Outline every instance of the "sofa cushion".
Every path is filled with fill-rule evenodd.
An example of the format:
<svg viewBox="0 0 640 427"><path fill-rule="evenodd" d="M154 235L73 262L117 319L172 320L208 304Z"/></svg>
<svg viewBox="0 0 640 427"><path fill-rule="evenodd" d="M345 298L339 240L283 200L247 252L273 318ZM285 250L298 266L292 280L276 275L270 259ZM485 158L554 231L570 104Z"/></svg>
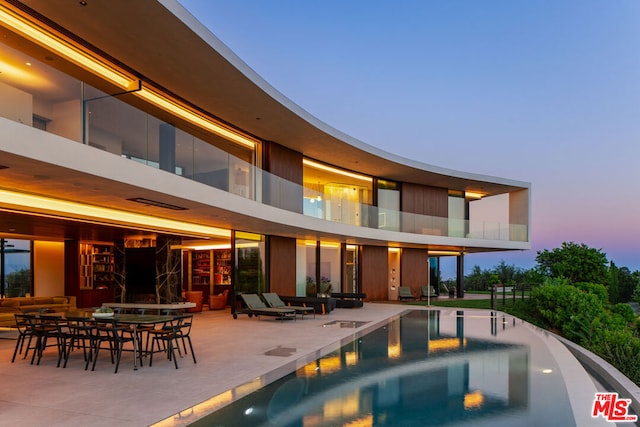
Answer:
<svg viewBox="0 0 640 427"><path fill-rule="evenodd" d="M15 308L20 307L20 301L19 301L12 299L5 299L0 303L0 307L10 307Z"/></svg>
<svg viewBox="0 0 640 427"><path fill-rule="evenodd" d="M63 304L67 304L68 302L67 298L63 297L53 297L52 300L52 304L59 304L57 305Z"/></svg>
<svg viewBox="0 0 640 427"><path fill-rule="evenodd" d="M36 305L41 305L52 304L53 302L53 298L51 297L34 297L33 300L33 304Z"/></svg>
<svg viewBox="0 0 640 427"><path fill-rule="evenodd" d="M22 297L14 298L14 299L19 302L20 306L33 305L33 303L34 303L32 298Z"/></svg>

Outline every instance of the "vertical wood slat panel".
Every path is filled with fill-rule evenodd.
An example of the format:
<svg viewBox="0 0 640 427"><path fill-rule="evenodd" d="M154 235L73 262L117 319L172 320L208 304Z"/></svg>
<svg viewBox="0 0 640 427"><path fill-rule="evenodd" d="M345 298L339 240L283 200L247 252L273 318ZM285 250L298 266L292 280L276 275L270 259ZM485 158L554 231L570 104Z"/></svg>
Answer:
<svg viewBox="0 0 640 427"><path fill-rule="evenodd" d="M363 246L361 250L361 264L360 268L361 274L361 291L367 294L367 300L376 301L384 301L389 299L387 280L388 276L388 252L387 247Z"/></svg>
<svg viewBox="0 0 640 427"><path fill-rule="evenodd" d="M429 276L428 253L426 249L418 249L406 248L402 250L401 261L401 286L410 287L414 296L418 297L421 292L421 286L429 284Z"/></svg>
<svg viewBox="0 0 640 427"><path fill-rule="evenodd" d="M280 295L294 296L296 292L296 239L274 236L269 237L270 247L270 254L269 265L270 271L269 280L270 278L269 288L270 292L274 292Z"/></svg>
<svg viewBox="0 0 640 427"><path fill-rule="evenodd" d="M444 188L425 186L407 183L403 183L402 188L402 211L425 215L444 217L448 217L448 189Z"/></svg>

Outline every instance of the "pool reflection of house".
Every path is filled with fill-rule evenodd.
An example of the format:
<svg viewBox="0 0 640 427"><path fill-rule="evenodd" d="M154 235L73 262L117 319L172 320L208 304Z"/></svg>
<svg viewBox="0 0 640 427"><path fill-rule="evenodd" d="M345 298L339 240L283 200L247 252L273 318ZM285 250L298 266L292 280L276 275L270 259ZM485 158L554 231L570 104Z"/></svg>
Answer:
<svg viewBox="0 0 640 427"><path fill-rule="evenodd" d="M529 348L523 345L500 342L479 337L464 336L463 316L442 323L439 311L415 311L344 346L340 349L301 367L295 372L233 403L200 422L204 425L212 421L224 426L232 419L236 425L298 425L311 426L334 425L438 425L520 413L528 410L530 389L529 372ZM453 334L448 331L439 332L441 323L454 328ZM231 391L228 397L243 395L245 390Z"/></svg>
<svg viewBox="0 0 640 427"><path fill-rule="evenodd" d="M33 255L25 268L32 270L32 282L26 287L33 295L75 295L79 306L94 306L117 298L175 300L182 290L200 291L206 296L224 291L271 292L298 296L328 291L365 292L370 300L396 299L398 285L409 286L415 291L437 276L440 257L453 256L461 273L465 253L530 249L530 184L444 169L387 153L347 136L311 116L264 81L174 0L68 2L60 0L7 0L0 5L0 238L28 243ZM2 280L1 295L26 294L26 290L9 289ZM452 146L451 156L465 156ZM463 291L459 273L458 293Z"/></svg>

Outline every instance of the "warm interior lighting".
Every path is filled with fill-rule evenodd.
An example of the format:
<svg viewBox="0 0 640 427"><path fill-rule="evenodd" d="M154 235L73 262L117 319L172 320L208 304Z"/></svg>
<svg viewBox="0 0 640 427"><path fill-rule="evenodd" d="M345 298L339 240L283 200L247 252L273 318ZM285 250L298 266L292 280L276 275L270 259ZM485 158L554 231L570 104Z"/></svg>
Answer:
<svg viewBox="0 0 640 427"><path fill-rule="evenodd" d="M9 29L76 64L89 71L94 73L124 89L129 89L138 84L137 80L130 77L96 58L91 56L57 35L20 16L6 7L0 6L0 25Z"/></svg>
<svg viewBox="0 0 640 427"><path fill-rule="evenodd" d="M478 192L470 191L465 191L464 193L466 198L471 199L480 199L486 196L486 194Z"/></svg>
<svg viewBox="0 0 640 427"><path fill-rule="evenodd" d="M187 108L147 87L142 87L141 90L134 92L134 94L159 107L174 114L179 117L199 127L212 132L220 136L255 150L256 142L255 141Z"/></svg>
<svg viewBox="0 0 640 427"><path fill-rule="evenodd" d="M341 368L341 361L339 356L334 356L330 357L326 357L319 360L320 374L330 374L339 371Z"/></svg>
<svg viewBox="0 0 640 427"><path fill-rule="evenodd" d="M299 377L314 377L318 375L318 367L316 361L309 363L304 366L296 371L296 376Z"/></svg>
<svg viewBox="0 0 640 427"><path fill-rule="evenodd" d="M401 354L401 346L399 343L395 343L391 344L391 342L388 346L387 351L388 351L388 355L387 355L389 359L396 359L400 358Z"/></svg>
<svg viewBox="0 0 640 427"><path fill-rule="evenodd" d="M439 251L435 250L433 251L428 251L428 255L431 256L457 256L461 254L461 252L457 251Z"/></svg>
<svg viewBox="0 0 640 427"><path fill-rule="evenodd" d="M129 91L151 103L199 127L212 132L220 136L255 150L256 141L206 117L193 111L186 107L147 87L142 87L140 81L126 74L107 62L77 47L59 35L21 16L8 8L0 6L0 24L77 65L101 77L123 89Z"/></svg>
<svg viewBox="0 0 640 427"><path fill-rule="evenodd" d="M400 248L388 248L388 252L394 253L398 253L400 252Z"/></svg>
<svg viewBox="0 0 640 427"><path fill-rule="evenodd" d="M62 200L4 190L0 190L0 206L7 209L67 219L72 218L84 222L121 226L125 224L140 229L152 231L161 231L203 237L224 237L230 239L231 235L230 230L161 218L140 214Z"/></svg>
<svg viewBox="0 0 640 427"><path fill-rule="evenodd" d="M373 416L371 415L367 415L365 416L357 419L347 423L342 426L344 427L369 427L374 425L373 422Z"/></svg>
<svg viewBox="0 0 640 427"><path fill-rule="evenodd" d="M481 407L484 401L484 396L480 390L477 390L472 392L464 394L464 406L465 410L474 409Z"/></svg>
<svg viewBox="0 0 640 427"><path fill-rule="evenodd" d="M336 174L353 178L367 182L372 184L372 178L368 176L358 174L347 171L333 167L307 159L303 159L303 165L317 169L330 172Z"/></svg>
<svg viewBox="0 0 640 427"><path fill-rule="evenodd" d="M350 352L345 352L345 362L346 366L355 366L358 362L358 353L354 351Z"/></svg>
<svg viewBox="0 0 640 427"><path fill-rule="evenodd" d="M441 338L441 339L428 340L428 346L429 352L434 352L454 350L456 349L465 348L467 344L467 340L465 337L461 340L458 338Z"/></svg>
<svg viewBox="0 0 640 427"><path fill-rule="evenodd" d="M202 244L200 245L179 245L180 250L181 249L192 250L214 250L227 249L231 249L231 245L229 244ZM173 250L174 246L172 246Z"/></svg>

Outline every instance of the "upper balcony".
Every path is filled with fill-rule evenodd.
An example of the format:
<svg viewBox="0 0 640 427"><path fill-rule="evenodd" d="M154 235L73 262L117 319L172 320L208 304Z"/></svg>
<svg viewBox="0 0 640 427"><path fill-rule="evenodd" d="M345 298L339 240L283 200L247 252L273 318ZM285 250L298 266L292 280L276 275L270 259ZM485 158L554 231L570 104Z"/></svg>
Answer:
<svg viewBox="0 0 640 427"><path fill-rule="evenodd" d="M139 97L142 86L120 93L108 94L36 59L25 52L0 43L3 71L0 75L0 116L22 123L148 166L160 169L257 202L313 217L349 225L433 236L520 242L529 242L529 186L507 184L502 192L487 192L482 200L472 199L457 187L448 200L448 216L429 216L400 210L399 194L384 192L370 183L356 190L350 182L332 182L322 186L292 183L260 168L260 139L234 132L229 136L197 126L175 126L169 122L181 122L171 108L168 98L157 97L152 108ZM363 197L363 192L378 193L376 206L372 203L373 197ZM369 176L371 180L391 176ZM451 181L464 181L464 177L455 177ZM386 170L395 162L389 161Z"/></svg>

